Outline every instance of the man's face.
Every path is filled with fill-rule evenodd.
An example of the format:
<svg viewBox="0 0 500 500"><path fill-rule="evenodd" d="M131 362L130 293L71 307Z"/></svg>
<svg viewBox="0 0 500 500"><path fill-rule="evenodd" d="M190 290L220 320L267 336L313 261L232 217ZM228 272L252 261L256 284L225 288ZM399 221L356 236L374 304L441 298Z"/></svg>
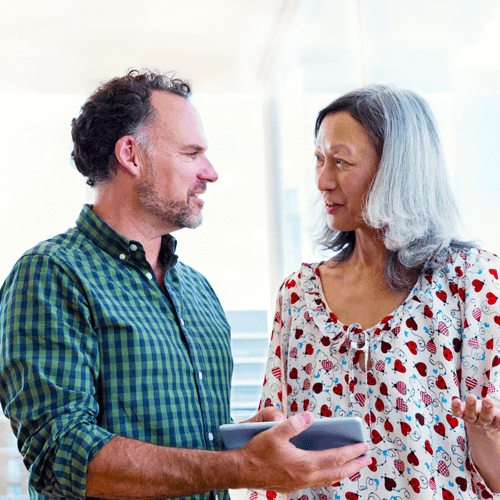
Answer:
<svg viewBox="0 0 500 500"><path fill-rule="evenodd" d="M144 132L149 144L148 151L144 151L145 155L144 168L136 188L138 200L142 209L170 232L184 227L193 228L201 225L203 201L198 197L205 192L207 182L215 182L218 176L205 154L207 145L199 115L193 106L184 98L167 92L153 91L151 102L157 113L157 120Z"/></svg>

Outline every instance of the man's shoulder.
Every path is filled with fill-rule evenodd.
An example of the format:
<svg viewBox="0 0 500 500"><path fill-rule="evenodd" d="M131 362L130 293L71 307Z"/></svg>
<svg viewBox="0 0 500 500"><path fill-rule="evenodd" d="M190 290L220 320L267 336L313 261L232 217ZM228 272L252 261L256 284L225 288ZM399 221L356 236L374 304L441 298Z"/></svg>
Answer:
<svg viewBox="0 0 500 500"><path fill-rule="evenodd" d="M84 243L85 236L75 227L64 232L54 236L37 244L25 252L20 258L31 258L35 256L43 256L63 259L74 255Z"/></svg>
<svg viewBox="0 0 500 500"><path fill-rule="evenodd" d="M53 264L64 267L72 267L72 263L79 259L82 252L82 247L87 245L85 236L75 227L41 242L24 252L18 259L9 275L11 277L19 273L24 274L28 272L36 272L37 268L44 268L44 266Z"/></svg>
<svg viewBox="0 0 500 500"><path fill-rule="evenodd" d="M43 241L26 251L19 257L6 277L0 289L0 300L8 289L13 293L18 289L24 289L42 281L40 277L45 274L50 267L66 268L72 260L71 256L75 251L78 246L78 232L74 227L65 232Z"/></svg>

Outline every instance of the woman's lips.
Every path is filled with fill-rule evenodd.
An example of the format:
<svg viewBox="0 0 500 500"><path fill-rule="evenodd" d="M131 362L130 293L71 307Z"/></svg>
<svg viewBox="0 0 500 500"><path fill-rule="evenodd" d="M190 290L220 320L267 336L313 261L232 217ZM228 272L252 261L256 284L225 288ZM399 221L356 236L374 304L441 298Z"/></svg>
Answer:
<svg viewBox="0 0 500 500"><path fill-rule="evenodd" d="M329 202L325 202L325 209L327 213L333 213L338 210L341 209L344 205Z"/></svg>

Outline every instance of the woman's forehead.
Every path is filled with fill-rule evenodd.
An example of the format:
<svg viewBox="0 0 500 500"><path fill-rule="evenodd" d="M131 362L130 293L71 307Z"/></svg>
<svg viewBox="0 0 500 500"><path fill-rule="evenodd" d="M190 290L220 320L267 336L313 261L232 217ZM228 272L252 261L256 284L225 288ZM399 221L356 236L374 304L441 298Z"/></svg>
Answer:
<svg viewBox="0 0 500 500"><path fill-rule="evenodd" d="M363 126L346 111L342 111L337 113L327 115L321 123L316 140L317 147L322 147L328 150L344 149L347 152L353 153L357 150L364 149L369 146L373 147L366 131Z"/></svg>

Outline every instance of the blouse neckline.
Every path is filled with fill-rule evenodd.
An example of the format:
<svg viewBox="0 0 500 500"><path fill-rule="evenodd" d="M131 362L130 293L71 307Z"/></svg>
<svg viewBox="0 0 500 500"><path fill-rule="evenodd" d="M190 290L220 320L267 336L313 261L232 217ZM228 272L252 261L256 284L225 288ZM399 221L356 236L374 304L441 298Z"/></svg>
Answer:
<svg viewBox="0 0 500 500"><path fill-rule="evenodd" d="M301 269L304 288L304 293L310 297L307 302L314 305L313 309L317 318L326 315L329 319L328 323L333 323L339 333L343 333L353 329L360 333L363 332L370 336L377 336L383 331L390 330L394 326L400 323L400 320L410 303L413 301L417 291L422 289L422 275L420 275L414 286L402 303L393 311L388 315L381 319L378 323L367 329L363 329L359 324L355 323L350 325L346 325L339 320L331 310L327 302L323 289L319 272L319 267L323 261L315 264L303 264ZM318 296L321 301L318 303Z"/></svg>

